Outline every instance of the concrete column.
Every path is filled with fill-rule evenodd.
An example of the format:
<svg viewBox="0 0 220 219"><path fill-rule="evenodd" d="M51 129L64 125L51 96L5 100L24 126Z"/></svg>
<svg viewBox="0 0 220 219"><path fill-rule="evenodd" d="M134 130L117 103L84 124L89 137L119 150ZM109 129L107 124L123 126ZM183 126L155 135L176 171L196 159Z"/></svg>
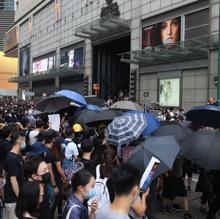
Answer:
<svg viewBox="0 0 220 219"><path fill-rule="evenodd" d="M33 85L32 81L29 81L29 91L32 91L33 87Z"/></svg>
<svg viewBox="0 0 220 219"><path fill-rule="evenodd" d="M131 50L134 50L141 49L141 0L136 0L138 1L132 1L131 12ZM136 101L139 101L139 66L137 65L131 64L130 67L130 71L133 72L136 70L137 74L136 75L136 93L135 97Z"/></svg>
<svg viewBox="0 0 220 219"><path fill-rule="evenodd" d="M92 58L92 45L90 40L85 40L84 57L85 62L84 60L85 67L84 76L88 77L88 95L92 95L92 66L93 65Z"/></svg>
<svg viewBox="0 0 220 219"><path fill-rule="evenodd" d="M56 54L55 57L56 61L55 62L57 67L59 67L61 63L61 57L60 59L61 55L60 53L61 51L59 46L56 50Z"/></svg>
<svg viewBox="0 0 220 219"><path fill-rule="evenodd" d="M218 74L218 49L213 49L215 50L210 50L209 57L209 82L208 97L213 97L217 98L217 87L215 83L215 78ZM210 34L213 35L217 36L218 35L219 27L219 0L210 0ZM218 78L218 80L220 84L220 80ZM217 40L218 42L218 39Z"/></svg>
<svg viewBox="0 0 220 219"><path fill-rule="evenodd" d="M60 89L60 78L61 77L57 76L55 78L55 87L56 91L59 91Z"/></svg>

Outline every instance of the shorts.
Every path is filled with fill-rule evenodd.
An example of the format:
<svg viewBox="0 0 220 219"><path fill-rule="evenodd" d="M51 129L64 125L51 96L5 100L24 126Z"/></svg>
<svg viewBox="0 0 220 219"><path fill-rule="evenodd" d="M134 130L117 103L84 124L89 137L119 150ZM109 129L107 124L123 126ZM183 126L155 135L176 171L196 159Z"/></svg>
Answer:
<svg viewBox="0 0 220 219"><path fill-rule="evenodd" d="M162 195L163 197L168 199L173 200L177 197L186 197L187 195L186 187L185 187L183 179L180 177L176 177L170 176L164 179L164 185Z"/></svg>

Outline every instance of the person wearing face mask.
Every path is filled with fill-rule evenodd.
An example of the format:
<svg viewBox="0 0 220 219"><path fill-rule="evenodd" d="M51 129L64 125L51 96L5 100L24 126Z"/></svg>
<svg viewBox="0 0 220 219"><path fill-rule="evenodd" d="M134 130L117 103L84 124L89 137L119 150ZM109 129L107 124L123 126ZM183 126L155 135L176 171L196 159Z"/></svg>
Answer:
<svg viewBox="0 0 220 219"><path fill-rule="evenodd" d="M111 204L99 209L98 213L97 211L96 219L129 219L129 211L131 207L134 203L139 195L140 190L139 188L140 178L139 171L134 167L128 164L123 164L113 172L113 181L115 192L115 198L112 204Z"/></svg>
<svg viewBox="0 0 220 219"><path fill-rule="evenodd" d="M21 186L23 181L22 166L22 159L20 155L22 150L26 149L25 137L25 133L19 131L15 132L11 135L11 142L12 148L10 152L8 154L5 163L5 169L7 173L5 189L4 191L5 193L5 217L9 219L13 219L17 218L15 214L15 208L20 189Z"/></svg>
<svg viewBox="0 0 220 219"><path fill-rule="evenodd" d="M43 201L40 206L39 209L39 214L38 219L49 219L50 217L50 202L53 202L49 200L51 199L50 195L46 189L48 183L49 185L50 183L50 173L47 165L40 156L38 156L30 159L24 162L24 168L23 166L24 174L25 176L28 181L36 181L41 183L44 188L44 192Z"/></svg>
<svg viewBox="0 0 220 219"><path fill-rule="evenodd" d="M81 125L79 124L75 124L72 126L73 133L74 133L73 141L77 146L80 153L81 151L81 142L83 138L83 131L84 131Z"/></svg>
<svg viewBox="0 0 220 219"><path fill-rule="evenodd" d="M95 213L98 207L98 203L95 199L90 205L91 210L89 215L88 208L86 201L90 199L95 197L96 193L94 186L95 186L95 179L88 171L84 170L81 170L76 173L72 179L71 186L72 184L72 193L69 198L65 207L63 218L70 219L95 219Z"/></svg>
<svg viewBox="0 0 220 219"><path fill-rule="evenodd" d="M39 182L34 181L32 182L28 182L24 184L21 188L18 198L18 200L15 211L16 212L16 216L20 219L37 219L39 215L39 209L40 205L43 201L44 192L44 188L43 187Z"/></svg>

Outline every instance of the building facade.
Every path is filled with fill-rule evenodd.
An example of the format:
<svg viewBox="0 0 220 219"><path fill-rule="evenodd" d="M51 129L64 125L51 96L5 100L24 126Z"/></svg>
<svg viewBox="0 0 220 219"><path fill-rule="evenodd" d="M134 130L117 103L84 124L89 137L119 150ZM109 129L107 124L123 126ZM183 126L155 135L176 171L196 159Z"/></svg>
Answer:
<svg viewBox="0 0 220 219"><path fill-rule="evenodd" d="M205 104L209 96L216 96L216 88L218 68L218 42L219 0L105 0L32 0L17 0L16 5L15 26L17 31L18 39L17 53L19 60L19 76L10 80L19 84L19 92L32 91L37 96L47 95L61 89L71 89L87 95L93 94L93 84L100 84L99 94L103 99L110 95L114 96L121 91L130 93L131 98L139 102L144 102L144 94L148 96L146 101L157 102L164 106L174 106L188 109L195 105Z"/></svg>
<svg viewBox="0 0 220 219"><path fill-rule="evenodd" d="M3 44L5 32L14 24L14 18L15 14L14 9L14 0L0 0L0 97L16 96L17 94L17 84L8 82L9 79L16 76L17 68L17 60L16 58L6 57L3 51Z"/></svg>

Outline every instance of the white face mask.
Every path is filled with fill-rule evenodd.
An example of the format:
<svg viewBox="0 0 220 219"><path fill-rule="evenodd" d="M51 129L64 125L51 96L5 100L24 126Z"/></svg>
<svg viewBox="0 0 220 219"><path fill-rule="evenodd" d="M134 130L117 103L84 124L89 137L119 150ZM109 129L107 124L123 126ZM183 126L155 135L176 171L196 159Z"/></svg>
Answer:
<svg viewBox="0 0 220 219"><path fill-rule="evenodd" d="M4 187L6 183L6 179L4 178L0 178L0 188L3 188Z"/></svg>

